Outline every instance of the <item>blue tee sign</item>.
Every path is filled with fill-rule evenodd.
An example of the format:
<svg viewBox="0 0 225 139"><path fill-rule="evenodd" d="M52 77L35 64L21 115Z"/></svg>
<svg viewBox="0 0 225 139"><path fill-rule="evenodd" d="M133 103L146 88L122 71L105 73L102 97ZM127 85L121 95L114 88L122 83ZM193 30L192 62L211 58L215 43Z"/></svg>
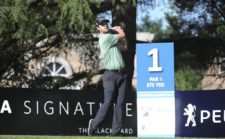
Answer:
<svg viewBox="0 0 225 139"><path fill-rule="evenodd" d="M138 91L173 91L174 89L174 60L173 43L157 43L153 44L138 44L137 47L137 61L138 67L137 65L138 83Z"/></svg>
<svg viewBox="0 0 225 139"><path fill-rule="evenodd" d="M137 58L137 111L138 119L137 117L138 125L138 137L175 137L175 111L174 88L174 56L173 43L147 43L145 44L137 44L136 50Z"/></svg>

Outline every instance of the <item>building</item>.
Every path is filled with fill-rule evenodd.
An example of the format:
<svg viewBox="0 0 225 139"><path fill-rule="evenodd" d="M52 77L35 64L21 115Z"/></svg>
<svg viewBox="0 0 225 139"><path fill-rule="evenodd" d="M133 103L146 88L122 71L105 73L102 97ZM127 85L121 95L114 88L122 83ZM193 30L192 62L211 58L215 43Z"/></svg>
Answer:
<svg viewBox="0 0 225 139"><path fill-rule="evenodd" d="M74 74L85 72L92 72L95 70L100 70L104 69L103 63L98 46L97 37L98 39L98 34L92 34L96 41L76 41L78 40L85 39L86 36L75 36L68 42L69 46L64 48L58 47L53 47L47 51L47 54L42 57L31 59L29 63L28 70L29 77L34 79L40 76L47 77L49 76L54 77L58 77L58 76L70 79L74 76ZM73 85L66 85L60 89L74 89L79 90L89 84L96 84L101 81L101 74L96 74L88 80L88 76L79 80ZM150 42L154 38L153 34L145 32L137 32L137 41ZM134 75L132 82L134 88L136 88L136 61L135 63ZM44 41L38 43L36 47L40 47L47 40L42 40ZM25 88L30 86L24 85Z"/></svg>

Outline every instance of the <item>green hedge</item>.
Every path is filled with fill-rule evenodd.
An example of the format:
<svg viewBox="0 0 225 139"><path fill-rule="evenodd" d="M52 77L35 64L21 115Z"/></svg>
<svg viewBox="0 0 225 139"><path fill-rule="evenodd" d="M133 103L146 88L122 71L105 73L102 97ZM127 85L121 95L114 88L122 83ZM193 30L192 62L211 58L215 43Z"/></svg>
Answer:
<svg viewBox="0 0 225 139"><path fill-rule="evenodd" d="M175 89L178 90L184 91L185 90L201 90L201 83L203 76L202 76L204 72L204 70L202 69L194 69L188 66L185 67L183 67L176 70L178 71L175 71Z"/></svg>

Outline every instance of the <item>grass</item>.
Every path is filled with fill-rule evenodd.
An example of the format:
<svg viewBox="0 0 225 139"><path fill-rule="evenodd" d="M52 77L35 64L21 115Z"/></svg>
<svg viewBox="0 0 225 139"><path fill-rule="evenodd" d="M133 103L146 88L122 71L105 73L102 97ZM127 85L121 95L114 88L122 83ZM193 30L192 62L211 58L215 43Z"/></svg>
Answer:
<svg viewBox="0 0 225 139"><path fill-rule="evenodd" d="M0 135L0 139L148 139L146 138L129 137L115 137L99 136L90 137L88 136L41 136L37 135L39 136L23 135ZM177 137L174 139L206 139L204 138L197 138L181 137ZM206 138L209 139L225 139L225 138ZM159 138L148 138L151 139L161 139ZM173 139L171 138L161 138L164 139Z"/></svg>

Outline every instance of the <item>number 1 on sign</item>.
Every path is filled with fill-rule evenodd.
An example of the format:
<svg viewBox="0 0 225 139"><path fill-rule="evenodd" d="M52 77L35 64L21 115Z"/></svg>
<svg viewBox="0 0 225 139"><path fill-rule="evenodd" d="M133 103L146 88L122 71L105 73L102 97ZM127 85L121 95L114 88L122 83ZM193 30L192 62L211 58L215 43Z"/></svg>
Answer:
<svg viewBox="0 0 225 139"><path fill-rule="evenodd" d="M158 53L158 49L155 48L153 49L148 52L148 56L152 56L153 58L153 66L148 68L149 72L161 72L163 70L162 67L159 67Z"/></svg>

